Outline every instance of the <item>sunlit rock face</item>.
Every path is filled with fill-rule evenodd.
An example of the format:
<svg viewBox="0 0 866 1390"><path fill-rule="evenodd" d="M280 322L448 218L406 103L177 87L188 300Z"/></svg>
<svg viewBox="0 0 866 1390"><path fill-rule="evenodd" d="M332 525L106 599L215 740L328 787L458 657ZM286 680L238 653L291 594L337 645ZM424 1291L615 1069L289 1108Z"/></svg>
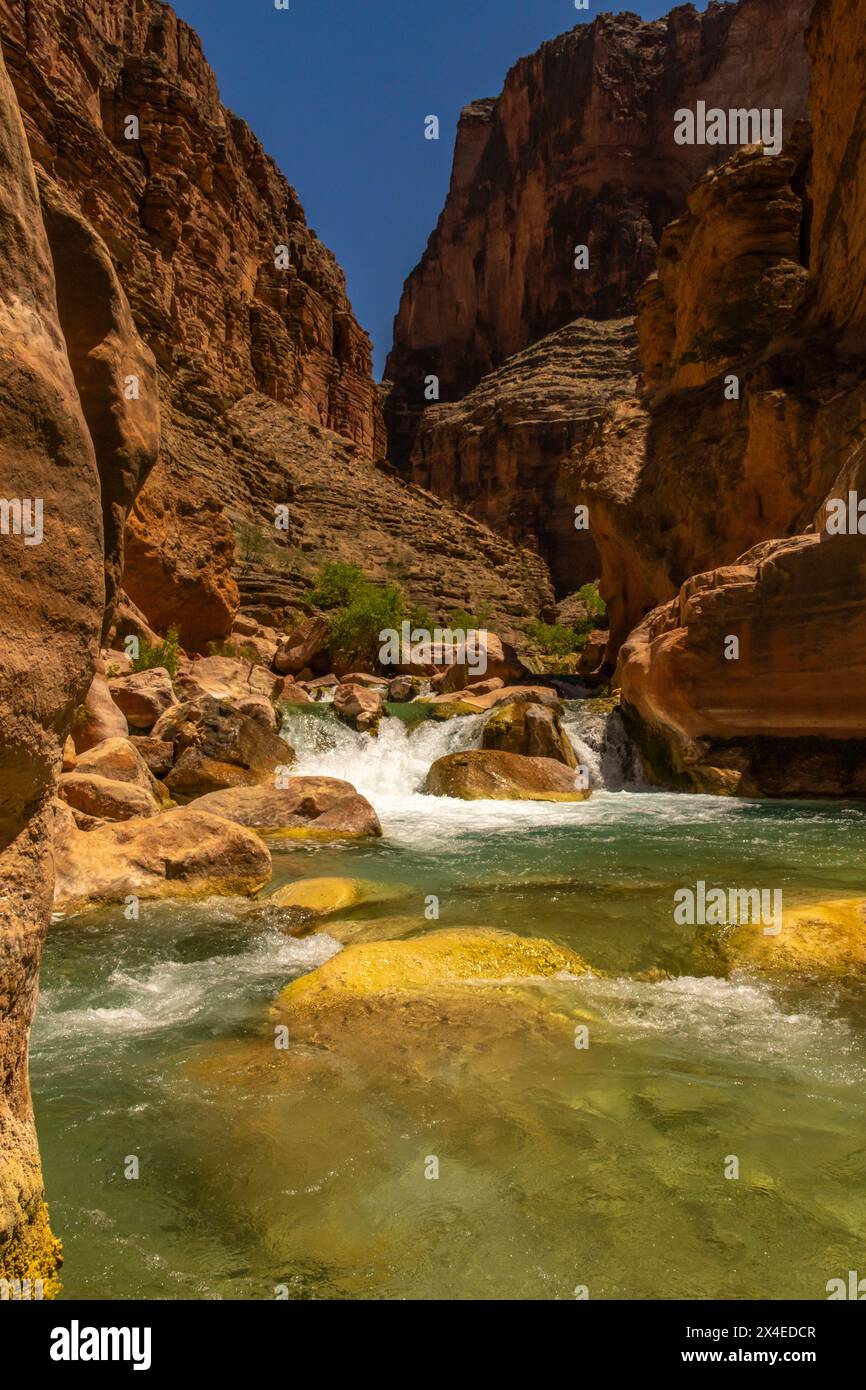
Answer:
<svg viewBox="0 0 866 1390"><path fill-rule="evenodd" d="M866 537L806 535L759 545L737 563L689 579L673 602L652 612L631 635L622 649L618 674L628 712L639 715L639 738L658 778L699 791L802 796L866 795Z"/></svg>
<svg viewBox="0 0 866 1390"><path fill-rule="evenodd" d="M632 14L606 14L555 39L514 65L498 98L475 102L464 110L459 124L449 195L421 261L406 281L385 376L396 384L386 406L393 459L406 467L429 373L438 376L442 401L456 401L509 357L580 316L602 319L633 313L635 292L653 269L660 232L685 206L688 189L699 174L731 152L723 146L677 143L675 113L704 101L708 107L781 109L786 135L805 112L809 70L803 40L812 0L745 0L738 6L714 5L700 15L690 6L677 6L668 17L647 23ZM575 247L588 248L588 267L576 269Z"/></svg>
<svg viewBox="0 0 866 1390"><path fill-rule="evenodd" d="M0 422L0 470L4 508L0 547L0 974L0 1277L42 1279L48 1292L54 1287L58 1250L48 1230L27 1076L28 1032L35 1004L43 937L50 910L53 873L48 803L75 707L84 697L90 680L104 611L103 544L99 474L60 325L51 253L40 210L39 194L15 97L0 56ZM16 522L14 503L27 508Z"/></svg>
<svg viewBox="0 0 866 1390"><path fill-rule="evenodd" d="M253 390L296 405L306 419L352 438L368 455L372 452L378 403L370 371L370 342L351 314L342 270L308 226L297 195L246 125L221 104L216 79L195 32L158 0L120 7L109 0L5 0L0 9L0 34L34 158L73 198L112 251L137 321L176 393L207 414ZM286 251L278 269L276 247Z"/></svg>

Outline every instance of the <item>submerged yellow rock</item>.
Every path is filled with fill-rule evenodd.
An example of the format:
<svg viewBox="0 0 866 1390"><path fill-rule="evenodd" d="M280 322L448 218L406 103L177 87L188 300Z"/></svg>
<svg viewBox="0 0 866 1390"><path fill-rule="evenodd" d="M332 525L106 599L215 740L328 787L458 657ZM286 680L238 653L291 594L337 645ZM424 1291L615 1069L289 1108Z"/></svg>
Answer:
<svg viewBox="0 0 866 1390"><path fill-rule="evenodd" d="M407 939L352 944L316 970L291 983L280 994L277 1006L283 1009L316 1009L340 1001L398 994L427 995L458 987L521 981L565 973L582 976L589 968L578 954L544 940L487 929L442 929Z"/></svg>
<svg viewBox="0 0 866 1390"><path fill-rule="evenodd" d="M767 970L838 975L866 974L866 899L840 899L820 903L796 906L783 912L779 935L766 935L760 925L742 925L733 933L728 944L728 951L733 964L744 964Z"/></svg>
<svg viewBox="0 0 866 1390"><path fill-rule="evenodd" d="M361 878L302 878L293 883L288 883L261 901L268 907L298 907L319 917L329 917L338 912L343 912L352 907L358 907L363 903L381 903L405 896L410 890L385 883L371 883Z"/></svg>

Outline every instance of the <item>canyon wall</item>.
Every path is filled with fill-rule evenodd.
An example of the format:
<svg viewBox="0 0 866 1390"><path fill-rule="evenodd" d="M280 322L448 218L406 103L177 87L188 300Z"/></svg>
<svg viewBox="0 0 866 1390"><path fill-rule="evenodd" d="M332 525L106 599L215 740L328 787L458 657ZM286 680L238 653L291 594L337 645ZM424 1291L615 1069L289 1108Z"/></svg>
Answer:
<svg viewBox="0 0 866 1390"><path fill-rule="evenodd" d="M215 78L194 31L158 0L118 6L111 0L0 0L0 35L34 159L67 192L110 249L143 337L186 408L209 413L253 390L296 405L303 417L345 435L372 454L379 405L371 374L371 344L352 316L341 268L307 225L298 197L247 126L222 105ZM275 268L275 247L287 248L287 269ZM130 116L138 121L137 138L127 138Z"/></svg>
<svg viewBox="0 0 866 1390"><path fill-rule="evenodd" d="M549 42L511 69L499 98L474 103L464 110L458 129L450 190L441 217L421 260L405 284L385 376L394 383L387 407L392 459L407 468L428 373L438 375L442 400L455 401L511 356L578 317L607 318L633 313L636 290L654 268L658 237L669 220L682 211L693 179L727 152L715 146L676 144L674 112L703 100L710 106L782 108L786 134L804 113L809 73L802 38L812 0L743 0L740 5L712 4L703 14L685 4L658 21L643 22L635 14L605 14ZM589 248L589 268L575 269L575 246Z"/></svg>
<svg viewBox="0 0 866 1390"><path fill-rule="evenodd" d="M154 464L160 443L153 356L139 338L104 243L44 172L37 181L13 87L0 54L0 514L0 1056L0 1279L40 1281L46 1297L56 1290L59 1246L50 1232L43 1195L27 1072L29 1028L36 1002L40 956L53 900L52 798L73 716L90 684L102 634L110 620L121 564L122 535L128 506ZM127 374L137 376L142 393L129 400L123 388Z"/></svg>
<svg viewBox="0 0 866 1390"><path fill-rule="evenodd" d="M791 176L756 198L751 151L736 156L695 189L687 214L661 240L658 277L642 292L639 334L645 357L647 392L630 488L624 504L611 483L613 460L580 460L582 490L595 498L613 544L596 532L609 584L630 590L618 636L650 601L671 600L652 611L629 636L620 654L618 678L631 722L659 778L702 789L790 795L863 795L866 785L866 671L863 664L866 527L855 514L838 535L828 524L828 501L866 496L866 343L862 313L866 291L866 240L862 233L866 131L866 0L818 0L809 34L814 130L800 132L775 172ZM740 400L727 399L725 384L734 376L740 385Z"/></svg>
<svg viewBox="0 0 866 1390"><path fill-rule="evenodd" d="M125 591L159 633L178 626L183 645L200 653L227 638L239 606L302 615L311 580L327 559L353 560L379 579L401 577L411 598L436 613L485 607L505 632L516 631L553 601L545 563L417 489L401 491L402 482L374 465L385 453L380 390L372 381L370 342L353 317L341 268L307 225L298 197L243 121L224 108L197 35L158 0L119 7L109 0L0 0L0 33L34 161L104 240L140 333L155 357L163 420L160 461L138 498L126 531ZM274 507L289 506L289 532L274 531ZM253 533L258 554L248 561L236 538ZM286 247L286 268L275 266L276 246ZM137 139L126 139L132 117L138 122ZM266 418L269 430L250 427Z"/></svg>

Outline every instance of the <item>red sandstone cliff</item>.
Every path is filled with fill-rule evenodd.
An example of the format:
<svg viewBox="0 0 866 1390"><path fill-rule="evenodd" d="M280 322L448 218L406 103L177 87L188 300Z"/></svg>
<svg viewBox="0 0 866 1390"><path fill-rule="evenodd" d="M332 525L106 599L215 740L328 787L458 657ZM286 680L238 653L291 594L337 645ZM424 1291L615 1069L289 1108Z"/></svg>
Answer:
<svg viewBox="0 0 866 1390"><path fill-rule="evenodd" d="M382 579L399 571L410 597L435 611L485 607L506 630L523 626L553 600L544 563L432 499L371 466L385 452L379 391L372 380L369 340L352 315L340 266L308 227L298 197L245 124L224 108L197 35L158 0L123 6L104 0L0 0L0 35L34 160L105 241L141 333L156 357L163 422L160 463L139 498L127 528L126 590L157 630L179 625L183 644L199 652L228 635L239 604L300 611L316 569L328 559L351 559ZM244 567L234 539L240 528L261 534L263 558ZM274 504L290 506L290 532L274 533ZM288 269L275 268L275 246L288 247ZM139 119L139 140L124 138L129 115ZM266 415L270 433L248 427Z"/></svg>
<svg viewBox="0 0 866 1390"><path fill-rule="evenodd" d="M808 77L803 35L812 0L743 0L739 5L715 4L699 15L689 4L649 24L630 14L600 16L545 45L511 69L500 97L466 107L458 130L451 186L442 215L418 267L405 284L386 373L393 383L386 406L391 457L409 476L538 552L551 567L557 594L565 595L601 571L594 540L573 533L573 480L561 461L571 453L581 458L600 432L607 405L621 399L634 366L628 349L611 355L612 345L628 343L628 328L608 321L633 314L639 287L653 270L662 229L684 209L693 180L731 151L721 146L676 144L674 112L703 100L708 106L781 108L786 138L804 112ZM634 620L656 596L652 587L621 603L615 585L607 584L611 602ZM559 370L561 333L575 334L572 370ZM429 374L438 376L443 403L424 406L424 383ZM589 269L574 269L574 247L589 247ZM532 346L531 374L523 358ZM618 625L620 641L630 624Z"/></svg>
<svg viewBox="0 0 866 1390"><path fill-rule="evenodd" d="M616 460L584 459L577 466L605 524L595 537L605 556L606 581L631 599L620 614L623 629L650 603L680 592L633 630L620 654L619 677L635 730L660 775L701 789L790 794L863 794L866 783L866 675L863 671L865 534L829 535L826 501L866 495L866 239L862 231L866 153L866 0L818 0L808 38L812 67L813 141L795 147L791 181L755 197L753 154L739 155L696 189L687 215L661 241L659 276L642 295L641 328L649 387L646 416L635 435L630 489L616 498ZM730 372L741 381L741 400L725 401L723 385ZM747 533L765 542L740 556ZM730 637L740 644L735 656L725 654Z"/></svg>
<svg viewBox="0 0 866 1390"><path fill-rule="evenodd" d="M247 126L221 104L216 80L194 31L158 0L120 6L111 0L0 0L0 36L34 158L73 198L112 251L139 326L177 394L201 410L219 409L252 389L297 406L304 418L342 433L372 454L378 405L370 371L370 342L353 318L341 269L307 225L298 197ZM275 246L289 247L288 269L275 269ZM127 116L139 119L139 139L125 139Z"/></svg>

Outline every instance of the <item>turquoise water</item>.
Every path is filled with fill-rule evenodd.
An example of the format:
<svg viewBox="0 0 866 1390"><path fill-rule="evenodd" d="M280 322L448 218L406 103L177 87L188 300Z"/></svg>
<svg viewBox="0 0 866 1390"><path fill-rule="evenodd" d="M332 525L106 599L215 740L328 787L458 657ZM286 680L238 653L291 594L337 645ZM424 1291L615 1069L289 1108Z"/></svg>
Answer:
<svg viewBox="0 0 866 1390"><path fill-rule="evenodd" d="M594 1298L824 1298L826 1281L862 1266L866 1213L866 1001L855 987L806 978L766 980L733 967L696 928L674 925L673 892L696 882L782 888L787 903L866 896L866 806L750 802L661 794L598 791L586 804L457 803L418 794L425 767L443 750L478 737L471 720L461 727L426 724L410 735L389 724L380 742L291 730L302 770L349 774L381 812L384 838L371 844L283 848L274 854L275 882L330 874L364 879L391 891L312 936L290 938L283 918L240 900L144 905L137 924L113 908L61 923L50 932L32 1053L33 1090L53 1223L65 1246L64 1297L571 1299L580 1285ZM483 999L459 1017L433 1005L422 1025L387 1010L319 1045L297 1040L277 1056L267 1009L285 982L323 963L351 938L416 936L438 927L487 926L551 939L576 951L599 973L530 984L489 1008ZM589 1026L589 1048L574 1047L574 1029ZM423 916L432 895L439 900L438 922ZM124 1176L130 1155L139 1159L138 1179ZM740 1163L738 1179L723 1176L732 1156ZM434 1156L440 1176L425 1177Z"/></svg>

